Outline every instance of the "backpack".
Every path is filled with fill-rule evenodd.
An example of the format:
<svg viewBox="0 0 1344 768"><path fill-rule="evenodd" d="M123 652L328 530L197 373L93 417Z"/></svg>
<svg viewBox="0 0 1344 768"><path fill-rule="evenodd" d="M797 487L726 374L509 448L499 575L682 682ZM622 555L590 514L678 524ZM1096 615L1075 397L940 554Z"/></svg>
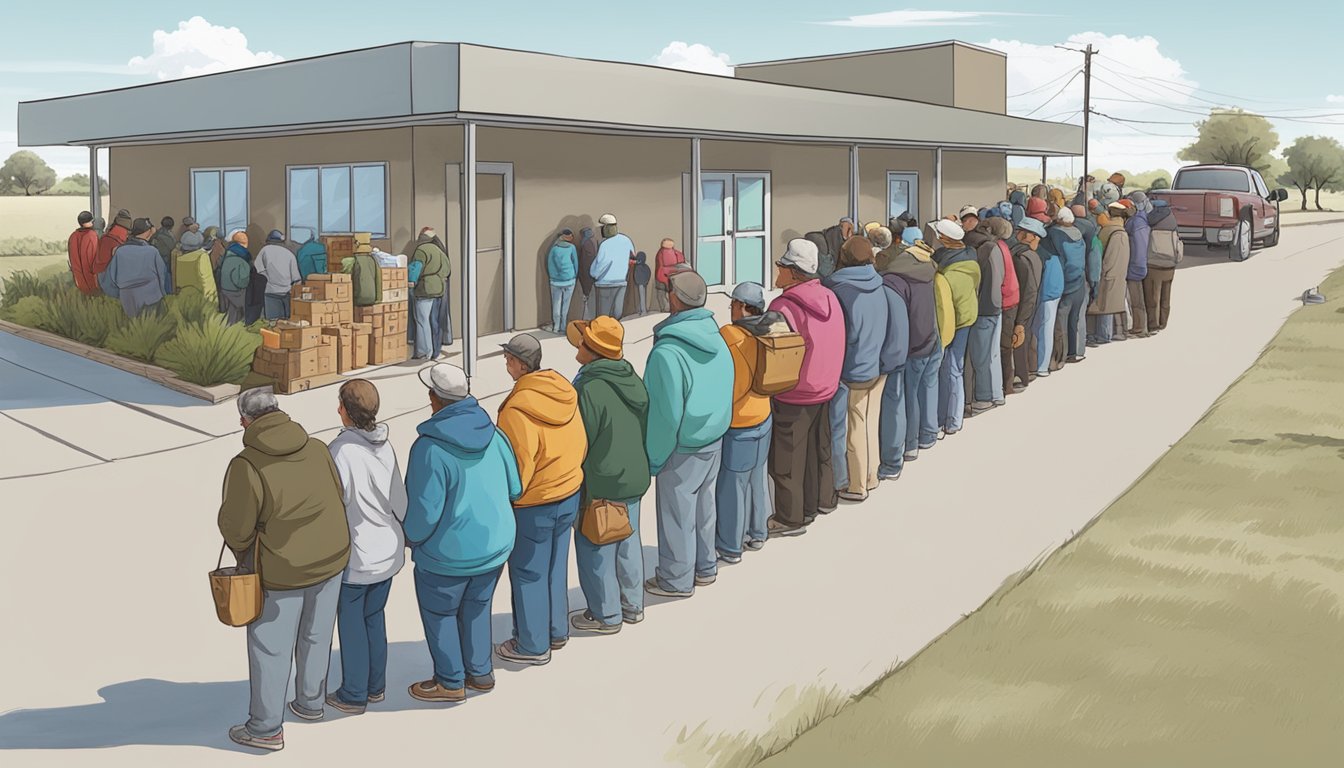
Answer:
<svg viewBox="0 0 1344 768"><path fill-rule="evenodd" d="M751 391L757 395L772 396L790 391L798 385L806 349L803 337L795 332L754 337L756 344L756 364L751 384Z"/></svg>
<svg viewBox="0 0 1344 768"><path fill-rule="evenodd" d="M1151 230L1148 260L1149 266L1163 268L1175 268L1183 259L1183 243L1174 229L1155 229Z"/></svg>

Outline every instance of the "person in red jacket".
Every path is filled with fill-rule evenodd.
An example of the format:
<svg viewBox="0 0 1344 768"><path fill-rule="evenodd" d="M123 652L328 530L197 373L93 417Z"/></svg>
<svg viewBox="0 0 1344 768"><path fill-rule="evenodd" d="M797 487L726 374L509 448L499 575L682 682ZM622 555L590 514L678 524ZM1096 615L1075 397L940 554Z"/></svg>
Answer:
<svg viewBox="0 0 1344 768"><path fill-rule="evenodd" d="M116 249L125 243L129 236L129 230L132 220L128 211L123 209L118 211L113 223L103 235L99 238L92 271L96 278L106 270Z"/></svg>
<svg viewBox="0 0 1344 768"><path fill-rule="evenodd" d="M82 211L77 218L78 227L68 238L68 255L71 272L77 287L85 296L96 296L101 294L93 268L98 252L98 234L93 227L93 214L88 211Z"/></svg>
<svg viewBox="0 0 1344 768"><path fill-rule="evenodd" d="M668 293L670 276L687 262L683 253L675 247L675 242L670 238L664 238L661 243L659 250L656 255L655 288L655 310L665 312L669 311Z"/></svg>

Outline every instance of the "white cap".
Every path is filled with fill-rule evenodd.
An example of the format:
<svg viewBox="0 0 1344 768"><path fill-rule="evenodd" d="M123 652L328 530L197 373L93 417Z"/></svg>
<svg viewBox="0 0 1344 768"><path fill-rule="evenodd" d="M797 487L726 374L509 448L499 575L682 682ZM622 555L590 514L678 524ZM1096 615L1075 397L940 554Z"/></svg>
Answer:
<svg viewBox="0 0 1344 768"><path fill-rule="evenodd" d="M965 237L965 231L958 223L944 219L940 219L930 224L936 233L947 238L960 241Z"/></svg>
<svg viewBox="0 0 1344 768"><path fill-rule="evenodd" d="M958 216L958 220L967 216L976 216L978 219L979 213L979 209L971 205L966 205L960 209Z"/></svg>
<svg viewBox="0 0 1344 768"><path fill-rule="evenodd" d="M1066 208L1064 208L1057 213L1055 219L1059 224L1068 225L1075 223L1076 218L1072 211Z"/></svg>
<svg viewBox="0 0 1344 768"><path fill-rule="evenodd" d="M597 223L601 226L616 225L617 223L617 218L612 214L606 213L600 216Z"/></svg>
<svg viewBox="0 0 1344 768"><path fill-rule="evenodd" d="M445 363L438 363L419 369L418 376L423 384L444 400L454 401L463 399L469 396L469 381L464 371L457 366Z"/></svg>
<svg viewBox="0 0 1344 768"><path fill-rule="evenodd" d="M800 238L789 240L785 253L776 260L776 265L794 267L803 272L810 275L817 274L819 262L818 250L817 245L808 240Z"/></svg>

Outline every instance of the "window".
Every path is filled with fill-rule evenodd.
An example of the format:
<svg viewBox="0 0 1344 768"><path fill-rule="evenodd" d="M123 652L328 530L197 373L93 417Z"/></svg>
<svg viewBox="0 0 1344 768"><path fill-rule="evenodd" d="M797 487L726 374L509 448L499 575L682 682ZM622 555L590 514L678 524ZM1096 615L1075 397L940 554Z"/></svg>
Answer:
<svg viewBox="0 0 1344 768"><path fill-rule="evenodd" d="M1269 191L1261 175L1258 171L1252 171L1252 177L1258 194L1263 198L1269 198Z"/></svg>
<svg viewBox="0 0 1344 768"><path fill-rule="evenodd" d="M907 172L896 172L888 171L887 176L888 219L907 214L919 221L918 202L918 174ZM900 233L893 233L898 238Z"/></svg>
<svg viewBox="0 0 1344 768"><path fill-rule="evenodd" d="M203 229L212 226L217 227L224 236L236 230L248 228L249 169L245 168L191 169L191 204L192 216Z"/></svg>
<svg viewBox="0 0 1344 768"><path fill-rule="evenodd" d="M311 234L349 234L353 232L369 232L375 238L385 238L387 234L387 166L382 163L367 164L307 166L288 167L288 215L289 239L298 242L306 241Z"/></svg>
<svg viewBox="0 0 1344 768"><path fill-rule="evenodd" d="M1178 171L1172 188L1179 190L1204 190L1246 192L1250 191L1247 173L1240 169L1198 169L1186 170Z"/></svg>

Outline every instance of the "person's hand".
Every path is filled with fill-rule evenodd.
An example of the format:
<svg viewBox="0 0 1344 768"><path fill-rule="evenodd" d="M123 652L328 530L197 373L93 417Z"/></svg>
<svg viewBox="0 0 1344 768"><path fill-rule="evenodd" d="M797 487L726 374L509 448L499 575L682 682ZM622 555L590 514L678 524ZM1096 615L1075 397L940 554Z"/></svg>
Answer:
<svg viewBox="0 0 1344 768"><path fill-rule="evenodd" d="M1015 326L1012 337L1012 349L1019 349L1025 341L1025 327L1019 324Z"/></svg>

